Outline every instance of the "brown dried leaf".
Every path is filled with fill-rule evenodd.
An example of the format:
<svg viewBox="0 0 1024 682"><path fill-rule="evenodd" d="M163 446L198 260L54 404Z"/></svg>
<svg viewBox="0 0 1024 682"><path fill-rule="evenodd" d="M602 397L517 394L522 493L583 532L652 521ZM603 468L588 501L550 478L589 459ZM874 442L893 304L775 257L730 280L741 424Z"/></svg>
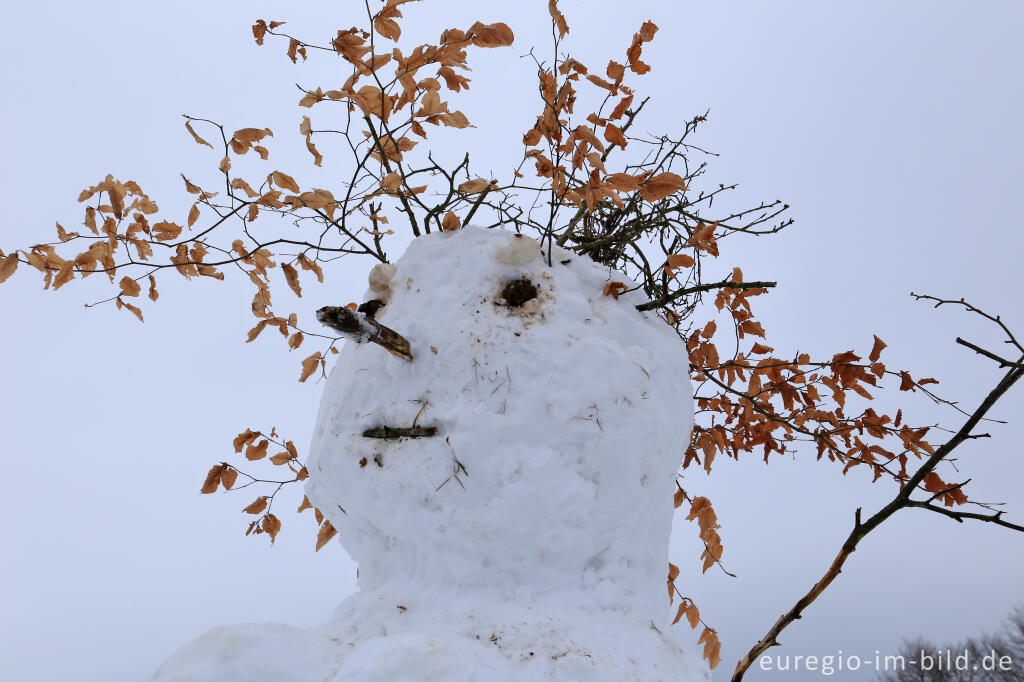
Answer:
<svg viewBox="0 0 1024 682"><path fill-rule="evenodd" d="M18 253L14 252L5 257L0 258L0 283L6 281L17 269L19 262L18 257Z"/></svg>
<svg viewBox="0 0 1024 682"><path fill-rule="evenodd" d="M396 193L402 183L402 178L398 172L393 171L384 176L380 183L381 188L386 192L390 194Z"/></svg>
<svg viewBox="0 0 1024 682"><path fill-rule="evenodd" d="M563 14L557 9L557 0L549 0L548 6L549 12L558 29L560 38L563 38L569 31L569 27Z"/></svg>
<svg viewBox="0 0 1024 682"><path fill-rule="evenodd" d="M270 457L269 461L275 465L283 465L292 460L293 458L291 454L287 452L282 452Z"/></svg>
<svg viewBox="0 0 1024 682"><path fill-rule="evenodd" d="M237 479L238 473L236 469L228 468L221 477L221 483L226 490L230 490L233 486Z"/></svg>
<svg viewBox="0 0 1024 682"><path fill-rule="evenodd" d="M393 20L382 15L375 18L373 25L376 32L382 36L396 42L401 34L401 27Z"/></svg>
<svg viewBox="0 0 1024 682"><path fill-rule="evenodd" d="M314 165L320 167L322 163L323 157L321 153L317 149L312 141L312 136L307 134L306 138L306 142L307 150L313 155L314 159Z"/></svg>
<svg viewBox="0 0 1024 682"><path fill-rule="evenodd" d="M290 41L287 54L293 63L297 63L297 56L300 54L305 62L307 56L305 47L301 42L294 38L293 37Z"/></svg>
<svg viewBox="0 0 1024 682"><path fill-rule="evenodd" d="M302 361L302 372L299 381L303 382L311 376L317 368L321 362L321 354L319 350Z"/></svg>
<svg viewBox="0 0 1024 682"><path fill-rule="evenodd" d="M614 281L606 284L603 290L603 295L608 296L610 295L617 300L620 292L625 290L628 288L626 284L618 281Z"/></svg>
<svg viewBox="0 0 1024 682"><path fill-rule="evenodd" d="M248 428L246 431L238 434L233 440L234 453L241 453L243 448L257 439L262 434L259 432L254 432Z"/></svg>
<svg viewBox="0 0 1024 682"><path fill-rule="evenodd" d="M253 34L257 45L263 45L263 43L267 29L267 24L265 20L259 19L252 27Z"/></svg>
<svg viewBox="0 0 1024 682"><path fill-rule="evenodd" d="M281 265L284 275L289 286L298 298L302 296L301 288L297 271L292 265L286 263Z"/></svg>
<svg viewBox="0 0 1024 682"><path fill-rule="evenodd" d="M242 511L250 514L260 514L267 506L268 496L260 496L246 507Z"/></svg>
<svg viewBox="0 0 1024 682"><path fill-rule="evenodd" d="M617 190L622 191L629 192L637 190L640 186L640 179L628 173L614 173L606 177L605 181Z"/></svg>
<svg viewBox="0 0 1024 682"><path fill-rule="evenodd" d="M141 287L138 282L130 277L126 276L120 280L119 285L123 294L132 297L138 296L141 291Z"/></svg>
<svg viewBox="0 0 1024 682"><path fill-rule="evenodd" d="M481 178L477 178L463 183L459 185L459 190L464 193L471 194L479 193L496 186L493 182Z"/></svg>
<svg viewBox="0 0 1024 682"><path fill-rule="evenodd" d="M317 276L318 282L322 283L324 280L322 268L314 261L309 260L303 253L299 257L299 264L303 269L314 271Z"/></svg>
<svg viewBox="0 0 1024 682"><path fill-rule="evenodd" d="M324 547L337 533L336 529L333 526L330 521L324 521L318 533L316 547L316 551L318 551Z"/></svg>
<svg viewBox="0 0 1024 682"><path fill-rule="evenodd" d="M79 236L78 232L67 233L65 229L58 222L56 225L59 240L62 242L68 241L75 237Z"/></svg>
<svg viewBox="0 0 1024 682"><path fill-rule="evenodd" d="M246 344L247 343L251 342L257 338L267 325L269 321L267 320L261 320L257 325L248 332Z"/></svg>
<svg viewBox="0 0 1024 682"><path fill-rule="evenodd" d="M900 391L914 390L914 382L909 373L905 371L900 371L901 380L901 384L899 388Z"/></svg>
<svg viewBox="0 0 1024 682"><path fill-rule="evenodd" d="M300 188L292 177L280 171L275 171L270 176L273 182L280 187L282 187L296 193L300 192Z"/></svg>
<svg viewBox="0 0 1024 682"><path fill-rule="evenodd" d="M216 491L223 475L228 468L227 463L222 463L211 467L201 488L201 494L209 494Z"/></svg>
<svg viewBox="0 0 1024 682"><path fill-rule="evenodd" d="M450 210L446 212L446 213L442 221L442 230L447 231L453 231L459 229L461 222L460 218Z"/></svg>
<svg viewBox="0 0 1024 682"><path fill-rule="evenodd" d="M660 200L686 188L683 178L676 174L669 172L665 172L649 178L640 186L640 192L641 196L645 201L652 202Z"/></svg>
<svg viewBox="0 0 1024 682"><path fill-rule="evenodd" d="M623 149L627 146L628 142L624 136L620 128L614 124L608 123L605 128L604 137L610 143L619 145Z"/></svg>
<svg viewBox="0 0 1024 682"><path fill-rule="evenodd" d="M196 142L199 144L205 145L211 148L214 146L204 139L199 136L194 130L191 125L190 121L186 120L185 125L186 128ZM254 30L255 32L255 25Z"/></svg>
<svg viewBox="0 0 1024 682"><path fill-rule="evenodd" d="M273 544L276 537L282 526L281 522L277 517L272 514L267 514L263 519L262 524L262 528L264 532L270 535L272 544Z"/></svg>
<svg viewBox="0 0 1024 682"><path fill-rule="evenodd" d="M874 335L874 343L871 351L869 355L869 361L873 363L879 359L881 352L887 345L876 335Z"/></svg>
<svg viewBox="0 0 1024 682"><path fill-rule="evenodd" d="M669 254L667 257L667 263L670 268L685 267L691 267L695 264L695 260L687 254Z"/></svg>
<svg viewBox="0 0 1024 682"><path fill-rule="evenodd" d="M198 203L194 203L191 208L189 214L187 221L187 226L191 228L197 221L200 215L200 209L199 211Z"/></svg>
<svg viewBox="0 0 1024 682"><path fill-rule="evenodd" d="M625 74L625 66L615 61L610 61L606 69L606 73L617 85L621 82Z"/></svg>
<svg viewBox="0 0 1024 682"><path fill-rule="evenodd" d="M261 439L256 445L249 445L245 451L246 460L255 461L266 457L269 444L269 440L265 439Z"/></svg>
<svg viewBox="0 0 1024 682"><path fill-rule="evenodd" d="M318 87L315 91L307 91L305 95L299 100L299 105L308 108L312 107L316 103L322 101L324 98L324 94L321 88Z"/></svg>
<svg viewBox="0 0 1024 682"><path fill-rule="evenodd" d="M73 279L73 268L75 264L75 261L69 260L62 263L53 281L53 288L54 290L58 289L72 279Z"/></svg>
<svg viewBox="0 0 1024 682"><path fill-rule="evenodd" d="M688 622L692 629L696 629L700 621L699 611L696 605L691 601L686 613Z"/></svg>
<svg viewBox="0 0 1024 682"><path fill-rule="evenodd" d="M514 33L506 24L499 22L493 24L485 25L479 22L475 22L467 32L467 37L473 45L480 47L489 48L505 46L511 45L514 41Z"/></svg>
<svg viewBox="0 0 1024 682"><path fill-rule="evenodd" d="M171 241L177 238L181 233L183 228L175 223L167 221L162 221L153 225L151 229L154 237L159 241Z"/></svg>

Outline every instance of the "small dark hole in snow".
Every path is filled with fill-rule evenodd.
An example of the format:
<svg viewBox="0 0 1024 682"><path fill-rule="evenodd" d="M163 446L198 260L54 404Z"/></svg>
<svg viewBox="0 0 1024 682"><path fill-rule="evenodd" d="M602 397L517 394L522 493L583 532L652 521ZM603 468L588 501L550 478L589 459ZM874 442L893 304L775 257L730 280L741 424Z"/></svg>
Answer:
<svg viewBox="0 0 1024 682"><path fill-rule="evenodd" d="M536 286L526 278L509 281L502 290L501 295L508 307L517 307L521 306L528 301L536 298L538 291Z"/></svg>

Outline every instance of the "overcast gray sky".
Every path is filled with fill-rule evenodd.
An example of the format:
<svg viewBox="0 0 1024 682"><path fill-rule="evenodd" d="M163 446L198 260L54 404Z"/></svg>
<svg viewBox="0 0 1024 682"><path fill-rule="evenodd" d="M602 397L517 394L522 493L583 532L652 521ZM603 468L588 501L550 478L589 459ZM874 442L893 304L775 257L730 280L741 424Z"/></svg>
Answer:
<svg viewBox="0 0 1024 682"><path fill-rule="evenodd" d="M998 348L998 335L973 317L911 301L909 290L967 299L1000 314L1024 336L1024 314L1018 298L1022 240L1017 205L1024 152L1022 80L1024 11L1018 2L627 2L562 0L573 33L566 49L589 65L620 56L644 18L662 27L643 55L654 71L638 84L652 99L644 130L667 133L709 107L711 119L698 141L717 153L710 177L742 184L736 202L781 198L792 205L796 224L783 235L724 252L722 271L740 264L749 279L777 279L781 285L757 307L776 351L827 355L883 337L888 364L940 379L942 394L973 408L998 377L993 365L953 344L958 335ZM111 307L82 308L107 292L98 278L47 293L27 270L0 286L2 386L4 560L0 564L0 680L144 680L177 646L215 624L267 620L306 625L321 623L354 586L354 566L338 545L313 554L313 522L286 514L276 548L243 534L245 495L199 496L198 486L211 463L232 458L230 440L239 430L274 426L305 449L321 387L296 383L300 358L267 333L255 345L241 343L252 322L245 283L166 282L144 325ZM255 18L287 20L295 34L321 39L361 21L361 3L178 2L144 4L98 0L87 4L40 1L5 6L5 39L0 46L2 186L8 191L0 245L6 251L52 238L55 219L71 229L81 220L78 192L108 174L137 180L164 208L188 209L177 173L208 175L216 161L186 136L180 113L211 117L231 128L271 126L275 166L313 185L331 186L333 175L312 171L298 132L297 82L326 86L339 79L330 60L295 68L283 54L284 44L256 48L249 27ZM696 529L679 519L672 554L706 621L717 627L725 647L717 679L727 679L736 661L825 570L849 529L857 505L874 512L892 491L857 469L845 476L806 453L794 459L719 461L713 476L688 473L687 489L710 497L719 513L725 565L740 578L698 572ZM995 628L1010 603L1024 601L1024 535L978 524L962 526L925 512L906 511L867 539L832 588L783 637L779 655L894 654L904 634L952 640ZM435 39L441 28L504 20L518 35L515 48L472 53L474 87L456 103L478 127L460 136L477 169L507 175L536 112L534 67L520 56L532 46L550 49L546 2L435 2L405 6L409 39ZM975 499L1007 502L1009 518L1024 519L1024 394L1019 387L994 413L1012 422L959 451L957 465ZM368 264L352 263L295 304L301 314L362 296ZM916 421L955 424L955 415L912 400ZM748 679L816 679L816 674L782 676L754 671Z"/></svg>

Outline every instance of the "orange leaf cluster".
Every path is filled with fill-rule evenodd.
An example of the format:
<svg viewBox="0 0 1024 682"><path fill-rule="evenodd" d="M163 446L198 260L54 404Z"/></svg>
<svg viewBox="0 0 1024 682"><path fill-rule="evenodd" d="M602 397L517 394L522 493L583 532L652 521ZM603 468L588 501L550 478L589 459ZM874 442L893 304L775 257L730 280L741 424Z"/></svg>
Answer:
<svg viewBox="0 0 1024 682"><path fill-rule="evenodd" d="M702 572L706 573L708 569L721 559L723 548L717 529L720 528L716 515L710 501L704 497L694 497L686 520L690 521L696 519L700 530L699 537L703 541L705 548L701 556L703 563Z"/></svg>
<svg viewBox="0 0 1024 682"><path fill-rule="evenodd" d="M621 209L626 205L621 193L637 193L642 201L655 203L687 188L683 177L668 171L654 173L650 171L608 172L604 163L614 148L625 149L629 143L625 132L631 120L624 124L614 123L625 115L634 97L632 89L623 83L627 66L612 60L605 69L606 78L591 72L585 65L570 57L558 62L551 69L539 68L540 90L543 107L532 128L525 133L523 140L525 147L548 146L546 155L541 149L527 149L523 155L535 162L538 177L549 178L560 203L576 206L593 213L601 202L609 201ZM569 124L578 95L576 85L582 77L610 97L620 97L609 114L602 116L600 110L585 116L589 126ZM650 68L639 59L643 43L652 39L658 28L648 20L634 37L626 56L629 69L636 74L646 73ZM562 37L570 28L554 0L550 0L549 9L553 23Z"/></svg>
<svg viewBox="0 0 1024 682"><path fill-rule="evenodd" d="M293 473L293 478L276 481L256 478L225 462L214 465L207 474L200 492L204 494L214 493L221 486L226 490L231 490L240 474L250 480L244 487L257 483L277 484L271 494L259 496L243 509L244 513L260 516L247 527L246 535L267 533L273 543L282 526L281 520L270 511L277 495L286 484L299 483L308 477L308 472L299 459L297 448L291 440L282 440L274 428L268 433L246 429L235 437L232 443L235 453L244 453L247 461L256 461L266 458L270 444L280 447L280 451L268 458L273 465L286 467ZM321 537L325 532L323 528L324 518L320 511L315 509L317 525L321 527ZM313 507L306 496L297 510L299 513ZM317 550L323 545L318 541Z"/></svg>
<svg viewBox="0 0 1024 682"><path fill-rule="evenodd" d="M925 438L929 427L914 428L902 422L901 410L894 418L867 406L851 411L852 396L869 402L885 377L899 377L902 391L935 382L932 378L914 381L907 372L888 371L880 359L885 344L876 336L866 363L853 351L838 353L828 360L813 360L805 353L788 360L772 356L772 347L756 342L747 353L737 352L734 357L723 362L712 338L716 330L713 322L687 336L694 382L712 393L697 392L698 421L684 458L684 469L696 462L709 472L717 453L736 458L743 452L761 451L766 462L772 453L783 454L800 441L814 444L818 458L842 463L844 473L861 464L871 469L873 482L885 477L901 483L910 477L906 467L911 458L922 459L935 451ZM716 296L715 305L732 316L735 338L742 339L747 335L764 337L763 327L753 318L749 299L766 290L723 287ZM958 487L945 493L943 499L946 504L962 504L967 498ZM732 281L742 282L742 273L736 270Z"/></svg>

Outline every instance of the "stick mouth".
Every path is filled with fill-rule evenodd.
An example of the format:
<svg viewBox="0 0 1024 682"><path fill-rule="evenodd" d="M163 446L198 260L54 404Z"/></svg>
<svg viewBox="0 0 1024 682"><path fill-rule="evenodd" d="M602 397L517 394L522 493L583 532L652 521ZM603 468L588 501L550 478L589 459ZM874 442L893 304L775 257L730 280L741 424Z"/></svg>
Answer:
<svg viewBox="0 0 1024 682"><path fill-rule="evenodd" d="M437 436L438 426L416 427L401 427L379 426L363 431L362 436L367 438L384 439L416 438Z"/></svg>

